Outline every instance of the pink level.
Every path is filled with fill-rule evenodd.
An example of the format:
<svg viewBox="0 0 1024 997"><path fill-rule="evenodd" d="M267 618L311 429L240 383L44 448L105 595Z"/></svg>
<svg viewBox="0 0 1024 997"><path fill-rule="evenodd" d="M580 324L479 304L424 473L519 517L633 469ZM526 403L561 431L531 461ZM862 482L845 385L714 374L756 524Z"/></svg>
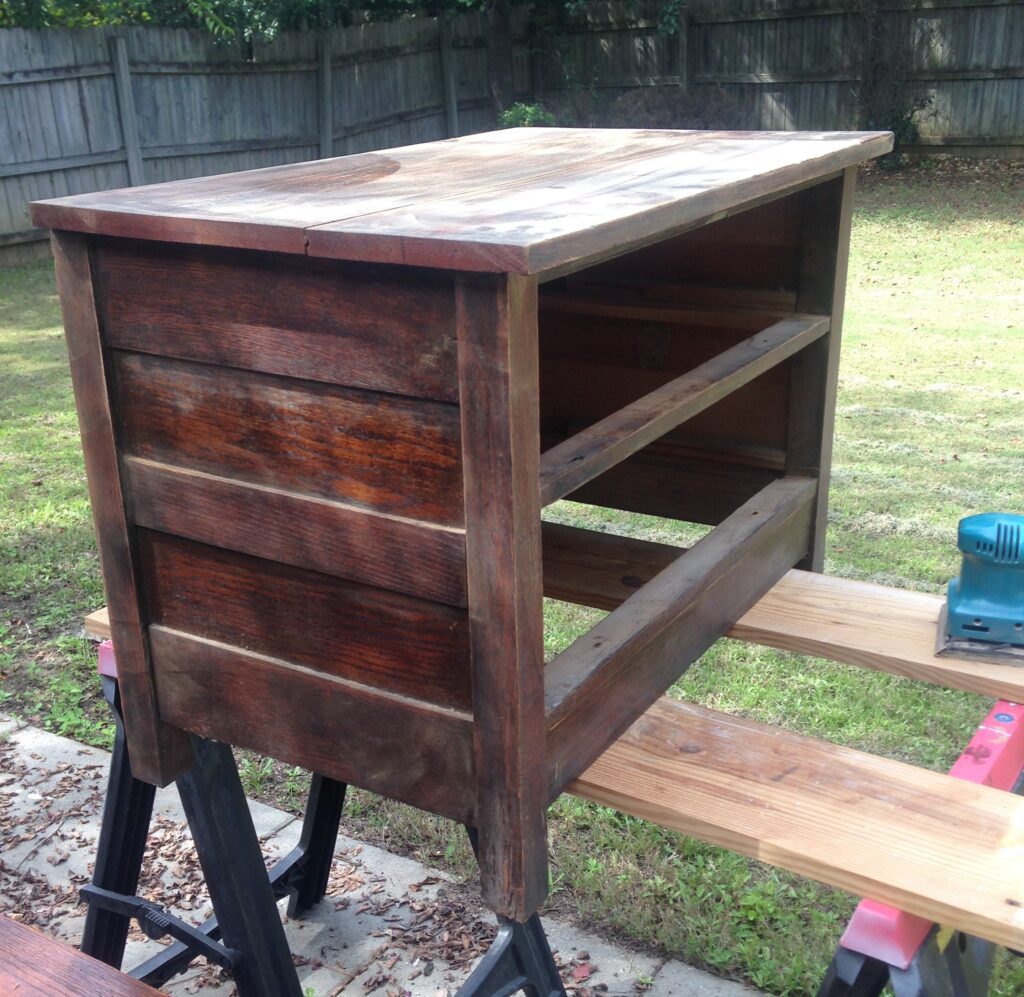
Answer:
<svg viewBox="0 0 1024 997"><path fill-rule="evenodd" d="M995 705L951 770L950 775L960 779L1005 790L1012 789L1024 765L1024 706L999 700ZM840 942L847 949L876 959L891 966L906 970L933 926L933 922L865 898L859 904Z"/></svg>

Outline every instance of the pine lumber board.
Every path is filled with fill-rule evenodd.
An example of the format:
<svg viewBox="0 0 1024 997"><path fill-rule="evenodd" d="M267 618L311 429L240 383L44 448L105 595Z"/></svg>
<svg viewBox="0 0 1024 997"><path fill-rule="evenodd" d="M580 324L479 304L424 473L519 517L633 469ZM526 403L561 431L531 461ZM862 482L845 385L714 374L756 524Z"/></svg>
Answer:
<svg viewBox="0 0 1024 997"><path fill-rule="evenodd" d="M680 702L661 699L568 789L571 793L621 811L1015 949L1024 944L1024 800L1012 794Z"/></svg>
<svg viewBox="0 0 1024 997"><path fill-rule="evenodd" d="M727 636L796 653L869 668L938 685L1017 702L1024 702L1024 667L935 654L938 619L945 600L939 596L795 569L791 570L727 631ZM614 609L679 556L678 547L547 523L544 530L546 596L603 609Z"/></svg>

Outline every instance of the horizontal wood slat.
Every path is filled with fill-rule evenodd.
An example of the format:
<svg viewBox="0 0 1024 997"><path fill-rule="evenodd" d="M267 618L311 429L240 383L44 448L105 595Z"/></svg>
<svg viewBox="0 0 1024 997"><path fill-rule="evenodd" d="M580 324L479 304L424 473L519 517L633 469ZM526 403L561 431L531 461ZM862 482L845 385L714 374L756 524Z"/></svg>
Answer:
<svg viewBox="0 0 1024 997"><path fill-rule="evenodd" d="M810 478L786 478L773 482L548 664L545 678L548 754L551 794L557 793L653 702L702 653L807 552L811 510L818 485ZM614 712L604 706L614 702Z"/></svg>
<svg viewBox="0 0 1024 997"><path fill-rule="evenodd" d="M935 656L938 619L944 602L943 597L794 569L788 572L726 632L728 637L904 676L938 685L1016 702L1024 702L1024 670L1017 665ZM547 523L543 531L545 592L548 597L608 610L616 607L680 556L679 547Z"/></svg>
<svg viewBox="0 0 1024 997"><path fill-rule="evenodd" d="M780 363L829 330L829 318L822 316L794 316L771 326L563 442L541 455L541 503L548 504L568 494L772 367Z"/></svg>
<svg viewBox="0 0 1024 997"><path fill-rule="evenodd" d="M462 607L466 606L465 534L462 530L376 513L345 504L184 469L129 456L122 465L133 522L139 526L418 597Z"/></svg>
<svg viewBox="0 0 1024 997"><path fill-rule="evenodd" d="M467 824L474 821L473 794L465 791L473 782L473 755L470 716L380 692L294 664L158 626L149 627L160 714L168 722L210 738L253 749L342 781L357 785Z"/></svg>
<svg viewBox="0 0 1024 997"><path fill-rule="evenodd" d="M733 717L663 698L568 789L582 797L918 915L1018 950L1024 945L1024 871L1018 858L1024 846L1024 801L1019 796Z"/></svg>
<svg viewBox="0 0 1024 997"><path fill-rule="evenodd" d="M101 240L94 251L98 304L109 346L399 394L453 401L458 397L455 368L454 291L451 278L407 268L399 272L369 265L333 263L292 256L118 240Z"/></svg>
<svg viewBox="0 0 1024 997"><path fill-rule="evenodd" d="M462 524L462 490L458 408L449 404L411 399L151 355L113 351L124 451L129 455L352 504L384 513L449 525Z"/></svg>
<svg viewBox="0 0 1024 997"><path fill-rule="evenodd" d="M719 308L683 301L676 302L660 300L655 295L648 301L640 295L634 295L628 287L614 288L592 288L583 293L544 291L540 296L540 311L543 316L589 316L702 327L720 327L757 332L780 320L789 308L779 308L771 311L760 309L745 309L732 302ZM737 288L734 292L736 298L742 298L745 289ZM548 326L557 328L556 324L549 319Z"/></svg>
<svg viewBox="0 0 1024 997"><path fill-rule="evenodd" d="M469 708L471 704L468 619L465 611L151 531L139 530L139 561L149 621L305 666L310 669L443 706Z"/></svg>

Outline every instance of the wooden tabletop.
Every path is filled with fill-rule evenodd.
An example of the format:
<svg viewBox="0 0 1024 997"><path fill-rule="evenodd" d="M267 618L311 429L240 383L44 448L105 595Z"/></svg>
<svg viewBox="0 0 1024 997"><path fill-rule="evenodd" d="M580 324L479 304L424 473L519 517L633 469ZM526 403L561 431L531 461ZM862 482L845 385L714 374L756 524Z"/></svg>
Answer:
<svg viewBox="0 0 1024 997"><path fill-rule="evenodd" d="M446 269L530 274L569 268L699 224L715 216L769 198L889 151L893 139L889 132L723 132L524 128L485 133L379 152L133 188L97 192L34 203L32 221L51 228L137 238L302 253L320 257L441 267Z"/></svg>

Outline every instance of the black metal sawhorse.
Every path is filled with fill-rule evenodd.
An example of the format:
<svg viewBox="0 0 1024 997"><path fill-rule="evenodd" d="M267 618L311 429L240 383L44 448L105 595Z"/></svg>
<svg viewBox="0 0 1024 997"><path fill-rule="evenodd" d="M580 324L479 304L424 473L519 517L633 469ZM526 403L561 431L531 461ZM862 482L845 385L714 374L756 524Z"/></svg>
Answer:
<svg viewBox="0 0 1024 997"><path fill-rule="evenodd" d="M111 675L112 655L105 673L101 672L104 695L112 709L117 728L92 884L81 889L88 907L81 951L121 969L131 919L135 918L146 935L155 939L170 935L176 942L128 973L157 988L184 970L201 955L232 973L241 997L300 997L301 993L275 901L288 895L288 917L300 917L325 897L347 785L314 773L298 845L264 874L263 859L230 746L193 736L194 766L176 782L216 914L197 928L136 895L154 805L155 787L135 779L131 772L116 678ZM459 992L458 997L502 997L523 991L528 997L565 997L565 991L538 915L523 924L500 918L497 940ZM475 851L476 830L467 828Z"/></svg>

